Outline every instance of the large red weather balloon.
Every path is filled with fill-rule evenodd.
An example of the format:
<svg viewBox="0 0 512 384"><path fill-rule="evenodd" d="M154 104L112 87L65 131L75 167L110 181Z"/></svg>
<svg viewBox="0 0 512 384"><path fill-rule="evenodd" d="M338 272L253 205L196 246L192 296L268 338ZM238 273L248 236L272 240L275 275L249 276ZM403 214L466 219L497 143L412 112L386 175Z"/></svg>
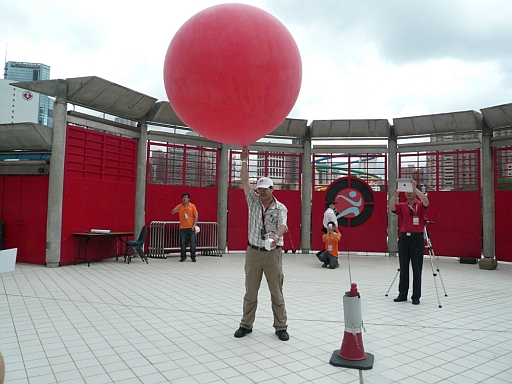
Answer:
<svg viewBox="0 0 512 384"><path fill-rule="evenodd" d="M296 102L301 84L302 68L299 50L291 34L279 20L265 11L252 6L240 4L222 4L205 9L192 17L181 26L169 45L164 64L164 83L169 102L182 121L199 134L214 141L245 147L274 130L287 116Z"/></svg>

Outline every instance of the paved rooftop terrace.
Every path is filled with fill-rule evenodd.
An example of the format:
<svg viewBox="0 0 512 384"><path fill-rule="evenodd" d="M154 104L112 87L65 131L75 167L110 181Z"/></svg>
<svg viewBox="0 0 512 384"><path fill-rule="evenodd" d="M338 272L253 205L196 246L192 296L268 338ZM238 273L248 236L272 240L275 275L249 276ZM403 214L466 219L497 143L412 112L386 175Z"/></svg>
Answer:
<svg viewBox="0 0 512 384"><path fill-rule="evenodd" d="M274 333L269 295L265 280L261 287L254 331L242 339L232 337L241 317L244 291L244 254L229 253L221 257L198 256L197 263L179 262L179 258L150 259L148 266L137 258L130 264L110 259L88 264L71 265L52 269L41 266L18 264L14 272L0 274L0 350L6 359L6 384L83 383L237 383L360 383L384 384L391 383L423 384L428 383L462 384L481 383L506 384L512 381L512 264L502 262L495 271L480 270L477 265L462 264L455 258L438 258L437 263L440 273L436 279L441 304L439 308L429 257L425 257L421 305L415 306L408 302L394 303L392 299L397 295L397 280L392 286L389 297L385 296L397 272L398 258L379 255L341 254L339 269L323 269L314 254L284 254L284 292L288 316L290 341L280 342ZM329 365L331 354L340 348L344 330L342 296L350 289L349 259L352 282L357 283L361 295L364 326L363 338L365 351L375 356L374 369L361 371Z"/></svg>

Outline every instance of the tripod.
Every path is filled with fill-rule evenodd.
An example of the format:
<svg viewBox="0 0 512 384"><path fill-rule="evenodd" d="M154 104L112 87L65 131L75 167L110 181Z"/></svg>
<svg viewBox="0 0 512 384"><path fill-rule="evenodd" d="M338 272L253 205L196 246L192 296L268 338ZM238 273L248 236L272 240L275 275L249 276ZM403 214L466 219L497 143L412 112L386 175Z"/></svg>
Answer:
<svg viewBox="0 0 512 384"><path fill-rule="evenodd" d="M440 301L436 278L438 274L442 285L445 297L448 296L442 279L441 274L434 252L430 237L428 231L427 226L435 223L425 218L424 229L424 236L425 248L427 248L429 254L432 273L434 279L434 283L438 302L439 308L443 308ZM398 268L395 276L385 296L388 297L389 292L400 272L400 268Z"/></svg>

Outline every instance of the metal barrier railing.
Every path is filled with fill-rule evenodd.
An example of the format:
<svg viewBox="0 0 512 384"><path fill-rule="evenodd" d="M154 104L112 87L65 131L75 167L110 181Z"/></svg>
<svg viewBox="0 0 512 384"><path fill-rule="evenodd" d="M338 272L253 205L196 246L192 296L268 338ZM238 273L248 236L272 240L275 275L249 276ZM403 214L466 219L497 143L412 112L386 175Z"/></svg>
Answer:
<svg viewBox="0 0 512 384"><path fill-rule="evenodd" d="M180 244L179 229L179 222L163 221L151 221L149 228L149 234L148 257L153 258L167 258L168 254L179 252L181 248ZM197 224L201 230L196 236L196 250L203 255L214 256L223 256L218 248L218 223L214 222L198 222Z"/></svg>

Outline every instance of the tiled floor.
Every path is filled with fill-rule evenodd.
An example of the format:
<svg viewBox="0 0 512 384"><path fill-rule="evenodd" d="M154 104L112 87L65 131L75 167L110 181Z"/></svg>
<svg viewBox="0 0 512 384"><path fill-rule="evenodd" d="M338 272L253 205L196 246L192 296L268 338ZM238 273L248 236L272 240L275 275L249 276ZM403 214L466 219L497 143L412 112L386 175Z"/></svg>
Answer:
<svg viewBox="0 0 512 384"><path fill-rule="evenodd" d="M305 255L288 253L284 255L285 286L284 291L289 323L290 341L281 343L274 334L268 290L264 281L260 290L260 301L253 333L241 339L232 337L240 321L244 291L243 254L229 254L219 257L200 256L197 263L179 263L176 256L165 260L149 259L149 266L136 259L129 265L114 259L91 263L50 269L40 266L17 264L15 272L0 274L0 349L6 361L6 383L95 383L291 383L401 383L492 383L512 383L512 265L501 262L496 271L479 270L478 265L460 264L457 259L440 258L438 262L440 273L436 279L442 308L439 308L429 257L425 259L423 279L423 296L419 307L410 302L394 303L397 281L386 296L397 270L397 258L350 254L351 278L357 284L361 295L364 326L363 338L365 351L375 356L374 369L361 371L329 365L331 354L341 346L344 330L342 296L351 286L346 253L341 257L339 270L322 269L314 254Z"/></svg>

